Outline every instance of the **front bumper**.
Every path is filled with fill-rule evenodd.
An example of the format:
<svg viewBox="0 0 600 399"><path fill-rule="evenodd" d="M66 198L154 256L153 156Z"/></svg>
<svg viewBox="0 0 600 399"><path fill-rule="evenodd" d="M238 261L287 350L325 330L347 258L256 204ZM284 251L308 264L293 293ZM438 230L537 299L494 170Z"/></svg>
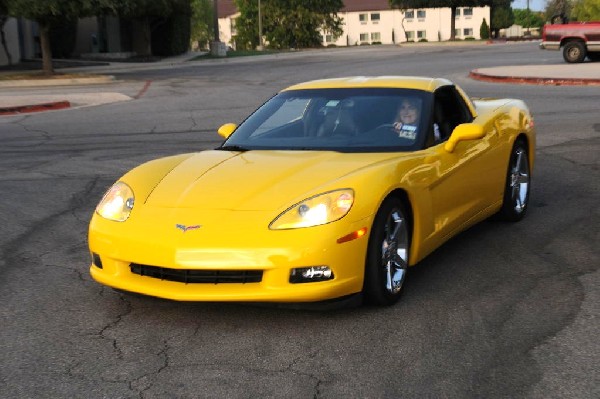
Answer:
<svg viewBox="0 0 600 399"><path fill-rule="evenodd" d="M169 299L184 301L304 302L311 302L333 299L357 293L362 291L368 235L340 244L336 240L360 228L370 227L371 219L351 223L343 219L326 225L292 230L269 230L263 221L269 219L256 213L245 215L242 221L214 211L211 215L196 215L197 219L207 223L192 231L183 232L175 228L174 220L183 220L177 217L168 217L169 222L148 224L147 220L157 220L156 215L144 214L122 223L112 222L95 215L90 223L89 238L90 251L97 256L90 268L91 276L99 283L122 290ZM132 272L132 263L172 269L215 271L262 271L261 282L209 283L187 283L140 275ZM333 270L334 279L315 282L290 283L290 274L293 268L327 265ZM189 220L189 211L185 214ZM229 224L235 219L237 223Z"/></svg>

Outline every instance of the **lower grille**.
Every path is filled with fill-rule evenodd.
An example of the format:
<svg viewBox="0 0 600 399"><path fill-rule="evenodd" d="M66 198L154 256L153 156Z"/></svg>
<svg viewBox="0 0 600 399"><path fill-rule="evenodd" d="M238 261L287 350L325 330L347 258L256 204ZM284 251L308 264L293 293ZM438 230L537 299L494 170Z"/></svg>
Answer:
<svg viewBox="0 0 600 399"><path fill-rule="evenodd" d="M175 269L160 267L144 265L133 263L130 266L131 272L139 275L163 280L193 284L199 284L244 283L257 283L262 281L263 270L205 270L183 269Z"/></svg>

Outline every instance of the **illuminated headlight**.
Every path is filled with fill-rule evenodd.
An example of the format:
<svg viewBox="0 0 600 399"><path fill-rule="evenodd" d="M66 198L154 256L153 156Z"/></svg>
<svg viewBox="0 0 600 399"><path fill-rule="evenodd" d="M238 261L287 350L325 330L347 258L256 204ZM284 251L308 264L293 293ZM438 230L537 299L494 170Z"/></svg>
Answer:
<svg viewBox="0 0 600 399"><path fill-rule="evenodd" d="M354 198L354 193L352 189L342 189L321 194L307 199L291 207L276 218L269 226L270 229L291 229L316 226L326 224L340 219L348 213L353 204Z"/></svg>
<svg viewBox="0 0 600 399"><path fill-rule="evenodd" d="M107 219L121 222L127 220L134 205L134 195L132 189L126 184L122 182L117 182L108 190L96 208L96 212L101 216Z"/></svg>
<svg viewBox="0 0 600 399"><path fill-rule="evenodd" d="M298 268L292 269L289 279L290 283L300 283L322 281L330 280L334 278L332 270L327 266L312 266L314 267Z"/></svg>

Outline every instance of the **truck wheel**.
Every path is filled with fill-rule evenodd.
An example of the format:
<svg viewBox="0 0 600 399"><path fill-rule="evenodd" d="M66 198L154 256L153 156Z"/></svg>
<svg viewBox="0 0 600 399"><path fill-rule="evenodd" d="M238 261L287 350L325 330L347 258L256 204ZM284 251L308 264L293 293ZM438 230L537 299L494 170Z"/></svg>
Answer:
<svg viewBox="0 0 600 399"><path fill-rule="evenodd" d="M600 62L600 52L589 52L588 51L587 56L590 60L591 61L596 62Z"/></svg>
<svg viewBox="0 0 600 399"><path fill-rule="evenodd" d="M572 41L564 45L563 51L563 57L566 62L571 63L579 63L583 62L586 56L586 51L584 43L577 41Z"/></svg>

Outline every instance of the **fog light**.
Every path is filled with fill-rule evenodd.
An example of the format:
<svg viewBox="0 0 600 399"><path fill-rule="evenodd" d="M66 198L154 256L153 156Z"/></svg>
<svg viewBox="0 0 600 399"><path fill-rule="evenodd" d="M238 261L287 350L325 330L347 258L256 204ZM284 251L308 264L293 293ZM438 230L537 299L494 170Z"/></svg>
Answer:
<svg viewBox="0 0 600 399"><path fill-rule="evenodd" d="M97 267L101 269L103 268L103 267L100 256L98 254L94 253L92 253L92 263Z"/></svg>
<svg viewBox="0 0 600 399"><path fill-rule="evenodd" d="M324 281L329 280L334 278L332 270L327 266L312 266L314 267L298 268L292 269L290 276L289 283L300 283L311 282Z"/></svg>

